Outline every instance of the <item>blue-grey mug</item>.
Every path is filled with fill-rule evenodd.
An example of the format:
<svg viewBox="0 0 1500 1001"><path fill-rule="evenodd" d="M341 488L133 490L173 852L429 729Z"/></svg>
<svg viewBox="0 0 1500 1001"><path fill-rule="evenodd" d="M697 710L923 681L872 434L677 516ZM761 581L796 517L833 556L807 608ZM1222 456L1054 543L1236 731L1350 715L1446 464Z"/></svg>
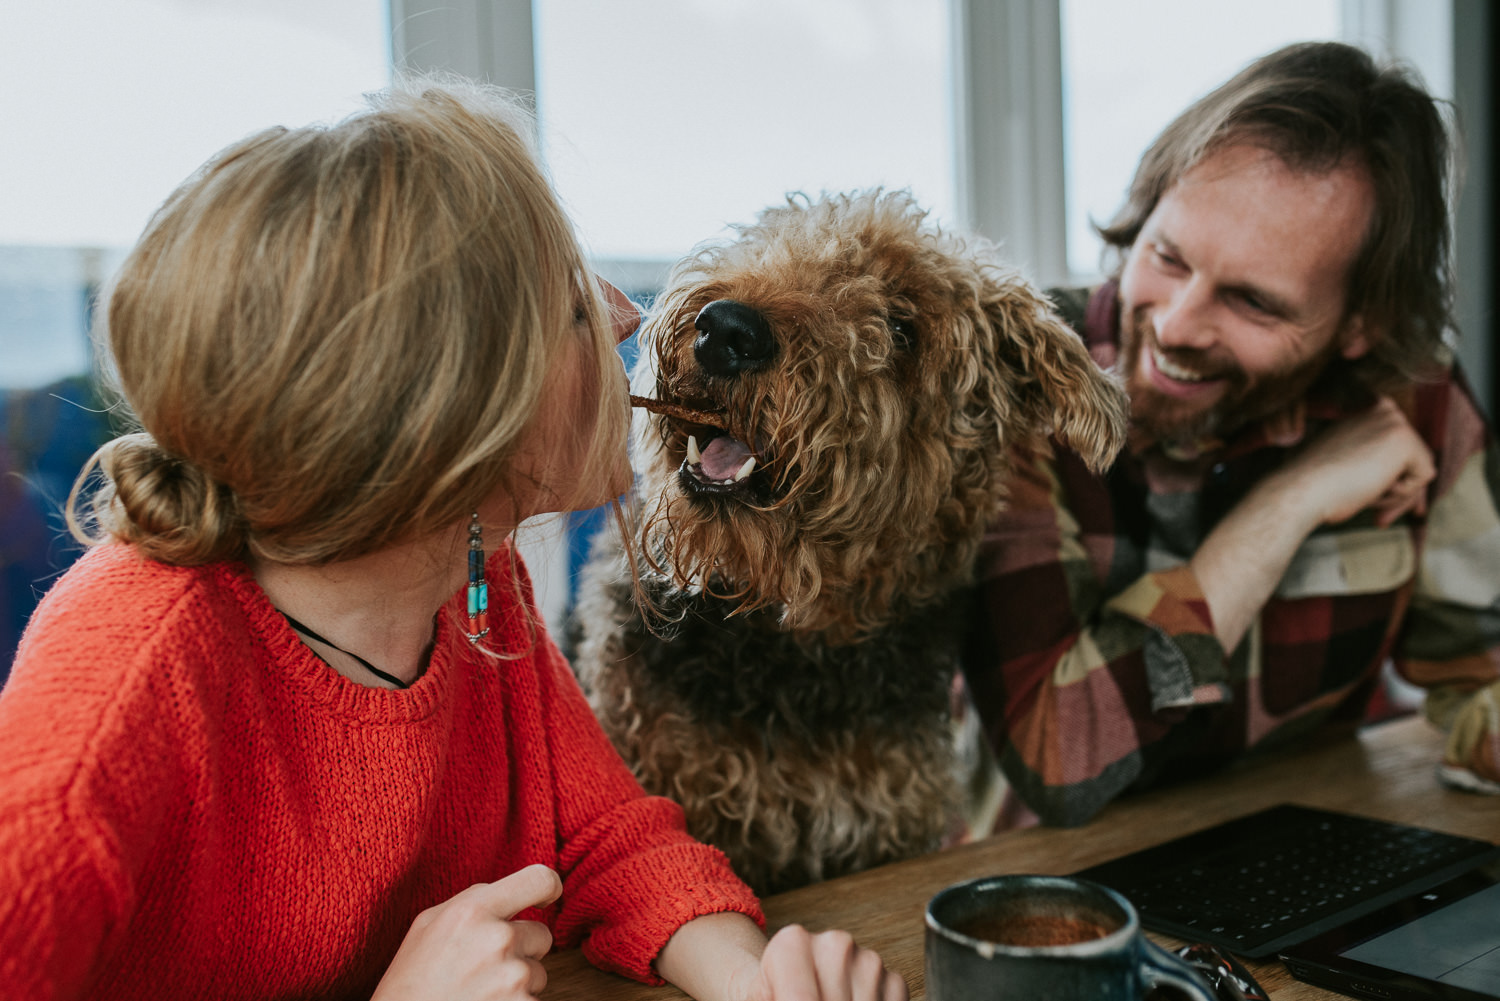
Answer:
<svg viewBox="0 0 1500 1001"><path fill-rule="evenodd" d="M1119 893L1091 881L1066 876L1002 875L971 880L945 888L930 900L925 913L925 991L928 1001L997 1001L1001 999L1046 999L1050 1001L1139 1001L1158 989L1195 1001L1219 1001L1215 992L1189 964L1146 939L1134 907Z"/></svg>

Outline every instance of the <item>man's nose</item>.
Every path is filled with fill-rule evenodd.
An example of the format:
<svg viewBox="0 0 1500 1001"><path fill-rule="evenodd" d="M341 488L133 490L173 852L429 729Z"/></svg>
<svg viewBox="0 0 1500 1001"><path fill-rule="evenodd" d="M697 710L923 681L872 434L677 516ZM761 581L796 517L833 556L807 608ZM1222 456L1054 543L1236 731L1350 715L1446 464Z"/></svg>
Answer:
<svg viewBox="0 0 1500 1001"><path fill-rule="evenodd" d="M1153 321L1157 341L1163 348L1204 349L1214 344L1216 336L1211 297L1205 290L1193 283L1188 283L1175 290L1174 294L1154 312Z"/></svg>

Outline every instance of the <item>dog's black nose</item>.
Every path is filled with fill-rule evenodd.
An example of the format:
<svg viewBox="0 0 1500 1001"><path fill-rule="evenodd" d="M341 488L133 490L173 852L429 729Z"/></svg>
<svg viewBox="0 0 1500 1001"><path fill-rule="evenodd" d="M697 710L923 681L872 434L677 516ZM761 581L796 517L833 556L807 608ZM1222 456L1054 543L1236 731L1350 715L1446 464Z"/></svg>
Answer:
<svg viewBox="0 0 1500 1001"><path fill-rule="evenodd" d="M743 303L721 298L705 305L695 319L695 327L699 332L694 344L694 356L705 372L711 376L731 377L765 368L775 356L776 344L768 323L760 313Z"/></svg>

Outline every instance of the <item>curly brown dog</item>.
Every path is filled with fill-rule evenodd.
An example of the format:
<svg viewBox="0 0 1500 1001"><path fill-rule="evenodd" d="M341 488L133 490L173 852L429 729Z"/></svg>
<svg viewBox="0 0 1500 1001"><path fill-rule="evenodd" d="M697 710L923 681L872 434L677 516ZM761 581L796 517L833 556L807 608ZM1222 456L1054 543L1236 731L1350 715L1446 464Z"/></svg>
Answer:
<svg viewBox="0 0 1500 1001"><path fill-rule="evenodd" d="M989 246L940 233L907 194L871 192L790 202L764 212L733 240L701 250L676 267L644 326L633 386L659 413L637 413L633 457L638 483L630 559L615 532L601 533L581 584L575 622L575 667L606 730L647 789L681 802L693 834L724 849L742 877L761 892L777 891L936 848L957 803L949 698L965 597L982 531L1003 500L1008 447L1054 433L1096 464L1112 458L1125 436L1125 398L1034 289L997 263Z"/></svg>

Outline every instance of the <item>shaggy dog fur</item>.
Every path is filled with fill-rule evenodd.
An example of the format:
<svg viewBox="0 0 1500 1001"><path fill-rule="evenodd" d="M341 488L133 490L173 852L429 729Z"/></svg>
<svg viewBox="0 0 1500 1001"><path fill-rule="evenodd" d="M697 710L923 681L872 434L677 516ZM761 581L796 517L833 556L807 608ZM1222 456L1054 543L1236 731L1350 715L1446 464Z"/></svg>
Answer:
<svg viewBox="0 0 1500 1001"><path fill-rule="evenodd" d="M633 391L698 412L685 417L637 412L633 443L637 485L631 559L616 532L601 533L582 581L574 625L576 669L606 730L647 790L681 802L693 834L724 849L742 878L765 894L930 850L938 845L957 802L949 699L973 566L984 527L1003 501L1008 448L1055 433L1096 465L1110 459L1124 440L1125 398L1035 290L993 260L991 248L937 231L907 194L871 192L789 203L766 211L732 241L703 249L677 266L644 326Z"/></svg>

